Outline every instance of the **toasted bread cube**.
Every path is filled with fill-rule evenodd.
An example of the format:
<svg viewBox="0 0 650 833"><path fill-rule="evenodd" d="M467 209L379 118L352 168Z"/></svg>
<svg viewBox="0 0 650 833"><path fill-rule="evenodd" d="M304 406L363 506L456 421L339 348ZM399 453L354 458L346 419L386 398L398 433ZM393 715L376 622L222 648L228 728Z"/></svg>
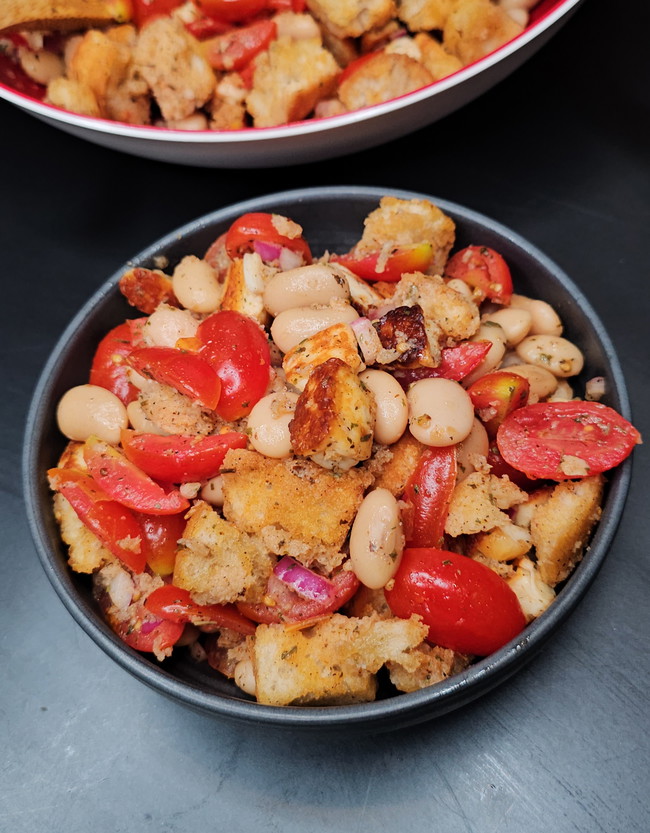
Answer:
<svg viewBox="0 0 650 833"><path fill-rule="evenodd" d="M297 40L283 36L272 42L268 48L256 57L252 91L247 96L246 103L255 127L268 127L286 124L305 118L312 112L319 101L330 96L335 88L340 69L332 55L324 49L319 38Z"/></svg>
<svg viewBox="0 0 650 833"><path fill-rule="evenodd" d="M191 115L211 98L216 84L216 75L201 54L195 41L188 33L180 21L169 18L160 17L153 20L141 30L134 54L135 65L149 85L159 106L164 119L173 121L183 119Z"/></svg>
<svg viewBox="0 0 650 833"><path fill-rule="evenodd" d="M344 323L338 323L318 332L302 341L286 353L283 362L283 368L286 374L287 382L300 390L304 389L310 376L317 366L323 364L330 359L335 358L347 364L354 373L358 373L364 370L365 366L359 354L357 340L350 326Z"/></svg>
<svg viewBox="0 0 650 833"><path fill-rule="evenodd" d="M407 26L411 32L424 32L432 30L442 30L450 11L454 4L455 0L398 0L398 16Z"/></svg>
<svg viewBox="0 0 650 833"><path fill-rule="evenodd" d="M440 277L427 275L417 271L403 275L397 286L393 299L396 304L410 306L417 303L421 308L426 319L438 325L443 336L456 340L465 340L474 335L480 326L480 317L477 305L470 299L446 285Z"/></svg>
<svg viewBox="0 0 650 833"><path fill-rule="evenodd" d="M53 105L77 114L92 117L99 117L101 113L99 104L92 90L85 84L63 77L59 77L51 81L47 88L46 102Z"/></svg>
<svg viewBox="0 0 650 833"><path fill-rule="evenodd" d="M201 604L222 604L238 601L259 601L263 596L266 583L275 562L260 542L224 519L206 503L199 501L189 513L189 518L176 558L173 583L177 586L188 590L194 600Z"/></svg>
<svg viewBox="0 0 650 833"><path fill-rule="evenodd" d="M395 4L393 0L307 0L307 5L312 14L317 18L328 31L340 38L356 38L373 29L381 28L395 16Z"/></svg>
<svg viewBox="0 0 650 833"><path fill-rule="evenodd" d="M83 524L70 504L63 495L56 493L53 497L55 518L60 528L61 538L68 546L68 564L74 572L91 574L105 565L116 560L113 555L87 527Z"/></svg>
<svg viewBox="0 0 650 833"><path fill-rule="evenodd" d="M445 526L445 532L454 537L464 534L472 534L492 529L509 523L509 517L503 510L524 502L528 496L505 476L501 478L480 472L474 472L455 486L450 503L449 511Z"/></svg>
<svg viewBox="0 0 650 833"><path fill-rule="evenodd" d="M274 527L285 532L285 537L298 540L314 546L324 545L338 552L342 547L364 494L372 479L365 471L355 469L336 475L307 460L275 460L249 450L229 450L223 464L224 516L240 529L252 534L260 534L265 527Z"/></svg>
<svg viewBox="0 0 650 833"><path fill-rule="evenodd" d="M293 419L289 426L293 450L297 455L310 457L325 468L344 471L371 456L375 417L375 406L374 401L355 372L344 362L337 358L332 358L319 366L311 373L304 390L298 399Z"/></svg>
<svg viewBox="0 0 650 833"><path fill-rule="evenodd" d="M355 253L361 254L379 251L385 246L403 246L426 242L432 243L434 247L434 257L429 272L441 275L455 240L455 223L430 201L417 199L407 200L394 197L382 197L378 208L369 214L364 221L364 232L360 241L355 247Z"/></svg>
<svg viewBox="0 0 650 833"><path fill-rule="evenodd" d="M433 78L425 66L407 55L392 52L380 51L371 57L345 79L339 87L339 97L346 109L350 111L385 102L421 88L433 82Z"/></svg>
<svg viewBox="0 0 650 833"><path fill-rule="evenodd" d="M205 436L213 432L219 421L217 415L195 403L188 397L169 386L151 380L140 393L138 401L146 418L150 420L166 433L171 434L192 434L198 436Z"/></svg>
<svg viewBox="0 0 650 833"><path fill-rule="evenodd" d="M499 6L487 0L457 0L448 16L443 29L443 44L446 50L455 55L466 65L485 56L523 32L523 27L517 23Z"/></svg>
<svg viewBox="0 0 650 833"><path fill-rule="evenodd" d="M273 271L266 267L259 255L255 253L247 253L241 258L236 258L229 267L224 286L224 292L221 302L221 309L235 311L253 318L263 325L268 324L269 317L264 307L263 300L263 294L266 278L272 275Z"/></svg>
<svg viewBox="0 0 650 833"><path fill-rule="evenodd" d="M72 53L68 68L68 77L90 88L103 110L105 100L110 89L117 87L126 77L132 54L129 47L97 30L89 30L81 39Z"/></svg>
<svg viewBox="0 0 650 833"><path fill-rule="evenodd" d="M293 705L304 704L339 705L372 701L376 693L376 681L374 675L382 665L391 660L411 666L410 652L424 640L428 628L415 619L405 620L395 618L383 620L373 616L360 619L354 619L335 614L304 631L281 625L259 625L254 639L253 658L256 682L256 694L258 702L270 705Z"/></svg>
<svg viewBox="0 0 650 833"><path fill-rule="evenodd" d="M408 430L397 442L391 445L390 450L391 456L378 474L375 484L375 488L386 488L396 497L402 497L407 482L415 469L422 454L427 447L416 439Z"/></svg>
<svg viewBox="0 0 650 833"><path fill-rule="evenodd" d="M458 57L447 52L443 46L436 40L428 34L424 32L419 32L415 37L415 43L420 52L420 60L432 75L435 80L439 80L461 69L463 65Z"/></svg>
<svg viewBox="0 0 650 833"><path fill-rule="evenodd" d="M469 658L452 650L429 644L425 642L409 653L409 660L417 659L416 669L408 670L397 662L389 661L387 665L391 681L399 691L412 692L439 682L463 670L469 665Z"/></svg>
<svg viewBox="0 0 650 833"><path fill-rule="evenodd" d="M601 515L601 505L604 483L603 475L595 475L574 481L564 481L555 486L547 500L537 507L532 518L530 531L536 554L538 571L542 581L553 587L566 578L583 556L591 531Z"/></svg>
<svg viewBox="0 0 650 833"><path fill-rule="evenodd" d="M124 0L108 3L104 0L61 0L53 4L52 0L4 0L0 5L0 32L7 33L25 30L55 30L60 31L80 29L91 26L103 26L128 17L128 5Z"/></svg>

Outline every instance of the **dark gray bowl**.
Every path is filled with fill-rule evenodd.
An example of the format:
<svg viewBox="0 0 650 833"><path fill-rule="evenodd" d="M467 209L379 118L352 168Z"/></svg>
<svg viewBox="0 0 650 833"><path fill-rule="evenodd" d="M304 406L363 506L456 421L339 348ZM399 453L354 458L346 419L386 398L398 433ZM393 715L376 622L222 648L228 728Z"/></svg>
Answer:
<svg viewBox="0 0 650 833"><path fill-rule="evenodd" d="M162 664L127 647L109 628L93 602L88 578L70 573L53 515L45 471L55 464L66 442L56 428L55 411L59 398L70 387L87 381L92 356L99 339L112 327L135 314L116 288L122 269L109 278L73 319L55 347L35 390L26 428L23 462L25 499L32 532L45 573L68 610L88 635L123 668L154 689L191 708L221 718L260 725L309 730L383 731L403 727L440 716L482 695L506 679L533 656L573 610L594 579L606 555L622 513L631 474L630 459L610 474L603 514L588 551L549 609L510 644L451 679L415 693L395 694L386 688L375 703L335 707L272 707L256 704L221 675L191 661L181 652ZM510 264L517 291L549 301L564 319L566 336L580 345L587 359L578 385L599 374L607 379L606 403L629 419L629 406L622 371L607 333L583 294L554 263L512 231L476 213L436 197L428 197L457 222L457 248L477 242L499 250ZM134 258L128 265L152 267L155 256L166 254L172 266L186 254L202 254L239 214L251 211L271 211L289 216L302 225L314 252L347 250L361 234L363 219L386 193L411 199L428 195L364 187L334 187L289 191L247 201L202 217L163 238Z"/></svg>

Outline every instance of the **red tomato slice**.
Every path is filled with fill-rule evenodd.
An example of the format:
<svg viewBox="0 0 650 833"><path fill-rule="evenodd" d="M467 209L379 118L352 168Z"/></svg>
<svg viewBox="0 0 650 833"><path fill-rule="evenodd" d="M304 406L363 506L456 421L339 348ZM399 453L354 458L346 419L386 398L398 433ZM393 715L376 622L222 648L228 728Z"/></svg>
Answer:
<svg viewBox="0 0 650 833"><path fill-rule="evenodd" d="M142 546L147 563L151 570L158 575L163 576L171 575L174 569L177 551L178 540L182 537L186 526L186 522L183 514L167 515L161 516L157 515L135 514L142 532Z"/></svg>
<svg viewBox="0 0 650 833"><path fill-rule="evenodd" d="M287 222L287 218L273 214L258 212L243 214L231 226L226 234L225 243L226 252L231 259L242 256L246 252L252 251L255 243L264 243L286 248L302 256L304 263L309 264L312 260L312 255L308 244L302 236L290 237L282 232L283 224Z"/></svg>
<svg viewBox="0 0 650 833"><path fill-rule="evenodd" d="M394 248L387 257L378 252L358 257L353 254L337 256L332 256L331 260L344 266L361 278L368 281L398 282L404 273L415 271L425 272L431 263L433 256L433 244L424 242L417 244Z"/></svg>
<svg viewBox="0 0 650 833"><path fill-rule="evenodd" d="M156 651L164 652L176 644L184 632L185 625L167 620L157 620L150 617L139 617L126 621L120 620L107 614L107 621L113 630L125 644L137 651L148 653Z"/></svg>
<svg viewBox="0 0 650 833"><path fill-rule="evenodd" d="M455 447L430 447L423 452L414 471L406 485L403 497L409 508L405 516L405 529L407 547L424 547L439 546L442 542L450 499L456 484L457 465Z"/></svg>
<svg viewBox="0 0 650 833"><path fill-rule="evenodd" d="M206 59L213 68L219 71L238 71L242 69L259 53L268 47L271 42L277 35L277 26L273 20L263 19L244 27L233 29L206 42Z"/></svg>
<svg viewBox="0 0 650 833"><path fill-rule="evenodd" d="M135 349L127 357L128 364L141 374L152 378L161 383L169 385L184 394L203 407L214 410L219 402L221 391L221 381L212 366L201 357L175 348L163 347L144 347Z"/></svg>
<svg viewBox="0 0 650 833"><path fill-rule="evenodd" d="M522 472L515 469L504 460L497 447L494 441L489 448L487 458L487 462L490 466L490 473L498 477L506 476L516 485L527 492L540 487L536 481L530 479Z"/></svg>
<svg viewBox="0 0 650 833"><path fill-rule="evenodd" d="M254 319L234 311L222 310L211 315L199 325L197 336L202 345L198 355L210 364L221 381L221 395L215 410L224 419L232 422L249 414L255 404L266 393L270 376L270 351L267 336Z"/></svg>
<svg viewBox="0 0 650 833"><path fill-rule="evenodd" d="M121 432L121 443L127 458L151 477L162 482L174 483L195 482L206 480L219 474L226 452L232 448L244 448L248 442L246 434L235 432L198 438L184 435L163 436L146 433L140 433L127 429Z"/></svg>
<svg viewBox="0 0 650 833"><path fill-rule="evenodd" d="M236 604L239 611L253 621L268 624L280 623L291 624L319 618L332 613L349 601L359 588L359 581L353 571L341 570L330 578L334 588L334 594L329 599L320 601L309 600L302 597L274 575L270 576L267 587L267 595L276 603L272 606L261 603L256 604L240 602Z"/></svg>
<svg viewBox="0 0 650 833"><path fill-rule="evenodd" d="M232 30L232 23L212 17L204 17L196 20L185 23L185 27L192 36L200 41L204 41Z"/></svg>
<svg viewBox="0 0 650 833"><path fill-rule="evenodd" d="M178 490L166 491L158 484L111 445L95 437L91 437L84 443L83 454L91 477L112 499L133 510L153 515L171 515L186 511L190 505L188 500L182 496Z"/></svg>
<svg viewBox="0 0 650 833"><path fill-rule="evenodd" d="M514 410L527 404L529 395L530 387L528 380L506 370L489 373L481 377L466 389L479 418L484 424L489 435L493 437L506 416Z"/></svg>
<svg viewBox="0 0 650 833"><path fill-rule="evenodd" d="M510 303L513 290L513 285L509 267L501 255L491 248L483 246L468 246L451 257L445 268L445 275L450 278L456 278L463 281L473 288L477 301L481 301L486 297L498 303L506 305Z"/></svg>
<svg viewBox="0 0 650 833"><path fill-rule="evenodd" d="M135 573L143 572L146 562L141 543L141 531L138 522L128 508L110 498L94 481L89 475L76 470L52 468L47 472L51 487L67 499L83 524L94 533L104 546Z"/></svg>
<svg viewBox="0 0 650 833"><path fill-rule="evenodd" d="M0 83L17 92L38 100L44 100L46 92L46 87L38 83L25 73L21 66L4 54L0 52Z"/></svg>
<svg viewBox="0 0 650 833"><path fill-rule="evenodd" d="M257 627L252 621L241 614L234 605L201 605L194 602L188 591L169 584L154 590L145 601L145 607L153 614L167 620L184 623L190 622L199 627L214 626L218 628L227 628L248 635L253 635Z"/></svg>
<svg viewBox="0 0 650 833"><path fill-rule="evenodd" d="M282 12L291 11L298 14L304 12L306 8L306 0L268 0L267 4L269 8L277 12Z"/></svg>
<svg viewBox="0 0 650 833"><path fill-rule="evenodd" d="M422 367L410 368L402 368L396 367L392 372L395 377L406 390L411 384L419 379L441 377L456 381L460 381L472 372L483 360L491 348L492 343L487 341L480 341L476 342L464 342L456 346L448 348L443 348L441 361L437 368Z"/></svg>
<svg viewBox="0 0 650 833"><path fill-rule="evenodd" d="M371 51L351 61L343 70L339 77L339 86L353 75L372 58L376 56L377 52Z"/></svg>
<svg viewBox="0 0 650 833"><path fill-rule="evenodd" d="M268 5L267 0L195 0L195 3L199 8L203 14L225 21L232 23L240 23L254 17L266 9Z"/></svg>
<svg viewBox="0 0 650 833"><path fill-rule="evenodd" d="M533 404L513 411L505 420L497 432L497 446L505 461L531 478L544 478L558 481L603 472L616 466L629 456L636 444L641 442L641 435L628 421L611 408L596 402L572 401Z"/></svg>
<svg viewBox="0 0 650 833"><path fill-rule="evenodd" d="M157 17L167 17L169 13L182 4L185 0L131 0L133 20L138 27L142 27L146 23Z"/></svg>
<svg viewBox="0 0 650 833"><path fill-rule="evenodd" d="M387 602L395 615L405 619L416 613L429 628L428 642L466 654L486 656L501 648L522 631L526 624L526 619L516 595L502 578L486 566L467 557L435 548L407 548L404 552L392 588L385 591Z"/></svg>
<svg viewBox="0 0 650 833"><path fill-rule="evenodd" d="M125 358L133 351L132 326L130 322L126 322L111 330L100 342L94 356L90 373L89 383L105 388L115 394L126 405L138 398L138 389L128 381L128 365Z"/></svg>

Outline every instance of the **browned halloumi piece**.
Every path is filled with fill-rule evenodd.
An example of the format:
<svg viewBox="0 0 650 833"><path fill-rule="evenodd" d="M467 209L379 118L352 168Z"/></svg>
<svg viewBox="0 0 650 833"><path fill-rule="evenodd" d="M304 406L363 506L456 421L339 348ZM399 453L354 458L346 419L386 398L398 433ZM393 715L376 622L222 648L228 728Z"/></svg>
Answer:
<svg viewBox="0 0 650 833"><path fill-rule="evenodd" d="M378 29L390 21L395 15L396 10L394 0L307 0L307 6L310 12L321 22L325 29L340 38L356 38L373 29Z"/></svg>
<svg viewBox="0 0 650 833"><path fill-rule="evenodd" d="M220 304L221 309L235 311L253 318L263 325L268 324L269 316L264 306L263 297L265 282L275 271L266 266L259 255L255 253L247 253L241 258L237 258L230 264L224 284L224 293Z"/></svg>
<svg viewBox="0 0 650 833"><path fill-rule="evenodd" d="M337 358L331 358L313 370L296 404L294 417L289 426L292 447L296 455L310 457L325 468L343 471L371 457L375 418L375 402L355 372L343 361Z"/></svg>
<svg viewBox="0 0 650 833"><path fill-rule="evenodd" d="M304 389L311 374L317 366L333 358L339 359L350 367L353 372L358 373L366 368L359 354L358 344L354 333L348 324L340 323L326 328L305 339L286 353L283 362L283 368L286 374L287 382L300 390Z"/></svg>
<svg viewBox="0 0 650 833"><path fill-rule="evenodd" d="M130 4L122 0L58 0L54 2L46 0L0 0L0 33L8 33L23 30L70 30L81 29L92 26L104 26L116 22L123 22L129 19L128 9Z"/></svg>
<svg viewBox="0 0 650 833"><path fill-rule="evenodd" d="M528 494L520 489L505 476L500 478L493 475L476 471L456 485L450 502L449 511L444 531L453 537L465 534L473 534L508 524L510 519L504 510L527 500Z"/></svg>
<svg viewBox="0 0 650 833"><path fill-rule="evenodd" d="M530 529L537 560L539 575L544 582L552 587L566 578L583 556L591 531L600 517L604 480L603 475L594 475L575 481L564 481L555 486L547 500L538 505L532 517Z"/></svg>
<svg viewBox="0 0 650 833"><path fill-rule="evenodd" d="M267 580L275 562L260 542L224 519L206 503L199 501L189 513L189 519L177 555L174 571L174 584L189 591L194 599L201 604L222 604L243 600L254 602L262 599Z"/></svg>
<svg viewBox="0 0 650 833"><path fill-rule="evenodd" d="M414 618L407 620L393 618L384 620L374 616L356 619L335 614L304 631L281 625L259 625L254 639L253 658L258 702L270 705L294 705L303 704L340 705L374 700L376 690L375 674L385 663L392 661L414 668L416 663L411 657L414 648L423 642L427 627Z"/></svg>
<svg viewBox="0 0 650 833"><path fill-rule="evenodd" d="M375 488L386 488L396 497L400 497L403 493L407 482L414 470L422 454L427 447L416 439L408 430L399 440L390 447L391 456L387 461L377 476L375 483Z"/></svg>
<svg viewBox="0 0 650 833"><path fill-rule="evenodd" d="M466 65L485 56L523 32L523 27L517 23L499 6L489 0L455 0L454 5L447 17L443 30L443 45L447 51L455 55Z"/></svg>
<svg viewBox="0 0 650 833"><path fill-rule="evenodd" d="M409 306L416 304L420 306L426 319L435 322L444 337L456 340L465 340L474 335L479 328L480 318L478 307L474 302L445 284L439 276L426 275L420 272L404 274L398 284L392 302Z"/></svg>

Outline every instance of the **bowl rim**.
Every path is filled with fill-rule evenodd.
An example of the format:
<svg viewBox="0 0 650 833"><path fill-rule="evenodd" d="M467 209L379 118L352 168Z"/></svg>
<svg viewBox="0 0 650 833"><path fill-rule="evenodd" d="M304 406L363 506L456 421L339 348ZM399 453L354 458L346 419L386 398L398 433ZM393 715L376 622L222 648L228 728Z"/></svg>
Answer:
<svg viewBox="0 0 650 833"><path fill-rule="evenodd" d="M427 199L457 219L482 224L523 251L553 275L589 319L594 332L606 357L612 390L617 400L617 410L629 421L630 405L623 372L608 333L584 294L555 262L515 231L481 213L448 200L420 192L391 188L340 185L286 190L235 203L192 220L145 248L106 279L74 316L57 341L39 377L30 403L24 436L22 460L23 489L30 531L42 566L52 586L71 615L96 644L119 665L148 686L200 712L232 720L278 728L321 730L357 729L379 731L403 727L440 716L467 703L497 686L520 667L524 648L526 661L539 651L558 626L571 614L596 576L606 556L622 514L631 478L632 457L627 458L608 478L607 515L600 521L591 541L588 554L574 570L557 600L537 619L530 623L522 634L495 653L474 663L466 670L428 688L382 700L345 706L269 706L219 693L206 691L195 683L180 680L147 656L127 647L102 621L96 611L77 597L69 569L51 550L43 518L39 512L38 478L37 439L53 417L45 406L60 355L92 309L114 291L125 266L145 262L186 236L249 211L264 211L293 203L337 199L380 199L383 195L407 199Z"/></svg>
<svg viewBox="0 0 650 833"><path fill-rule="evenodd" d="M102 118L79 115L40 101L15 90L0 82L0 97L37 116L69 126L94 132L141 140L187 144L229 145L262 141L288 139L318 133L324 133L391 114L453 89L503 61L536 39L579 5L584 0L558 0L557 5L545 12L516 37L494 51L452 74L419 89L382 103L337 115L299 121L275 127L250 127L228 131L220 130L187 131L142 125L132 125Z"/></svg>

